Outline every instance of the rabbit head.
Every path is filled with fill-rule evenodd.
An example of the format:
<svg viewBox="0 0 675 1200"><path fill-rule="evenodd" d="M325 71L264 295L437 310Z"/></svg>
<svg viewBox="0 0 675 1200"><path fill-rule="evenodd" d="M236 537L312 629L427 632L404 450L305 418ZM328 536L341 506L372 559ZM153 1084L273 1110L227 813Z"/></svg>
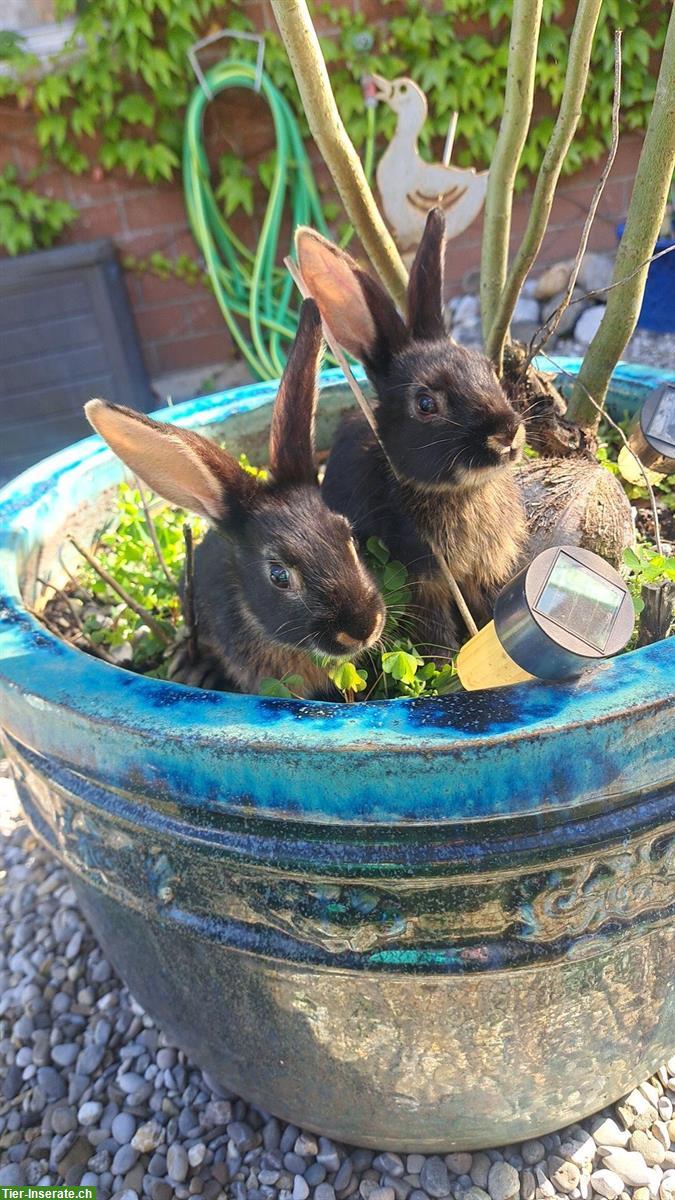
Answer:
<svg viewBox="0 0 675 1200"><path fill-rule="evenodd" d="M226 590L237 589L239 601L258 634L274 645L348 658L371 646L381 636L386 612L375 581L360 560L349 521L328 509L321 498L314 461L313 423L317 397L316 374L322 346L321 321L317 306L310 300L303 303L298 330L274 405L269 449L270 480L263 482L243 470L233 455L202 436L174 425L165 425L124 407L93 399L84 407L89 421L126 465L163 498L206 517L228 543L227 570L218 580L213 594L199 599L212 607L221 603Z"/></svg>
<svg viewBox="0 0 675 1200"><path fill-rule="evenodd" d="M379 438L399 477L427 488L481 486L488 478L519 457L525 436L517 413L509 403L487 358L450 340L443 322L443 275L446 219L440 207L430 211L410 275L407 297L409 318L404 322L387 292L346 254L309 228L300 228L296 236L297 255L305 284L320 308L324 320L340 344L363 364L377 394L376 416Z"/></svg>

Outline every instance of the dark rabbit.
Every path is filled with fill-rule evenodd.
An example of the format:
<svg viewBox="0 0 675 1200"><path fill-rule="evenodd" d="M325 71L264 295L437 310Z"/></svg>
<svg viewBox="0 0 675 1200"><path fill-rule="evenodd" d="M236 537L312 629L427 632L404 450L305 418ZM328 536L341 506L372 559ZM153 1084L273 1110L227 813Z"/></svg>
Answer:
<svg viewBox="0 0 675 1200"><path fill-rule="evenodd" d="M526 439L520 419L506 398L488 359L453 342L445 332L442 307L445 219L441 209L431 210L411 271L408 292L408 320L405 324L387 293L348 256L310 229L300 229L297 236L298 259L305 282L338 342L364 364L377 396L375 413L379 436L399 479L394 479L376 439L360 412L349 413L340 427L328 461L323 487L326 503L349 518L360 540L376 534L407 567L415 589L410 614L415 634L430 648L456 646L465 632L427 544L432 541L442 550L479 625L489 618L495 595L520 564L527 536L523 499L512 468Z"/></svg>
<svg viewBox="0 0 675 1200"><path fill-rule="evenodd" d="M244 692L257 692L263 677L281 678L286 672L303 676L308 696L338 696L312 654L352 659L377 642L384 627L385 609L375 581L360 560L348 521L325 506L319 490L313 456L313 427L317 396L317 368L322 346L321 323L317 306L310 300L303 303L299 327L275 401L270 438L269 465L273 481L264 484L241 468L235 458L206 438L173 425L160 424L129 409L95 400L86 405L87 418L120 458L160 495L205 517L214 525L194 553L194 592L199 644L219 662L225 685Z"/></svg>

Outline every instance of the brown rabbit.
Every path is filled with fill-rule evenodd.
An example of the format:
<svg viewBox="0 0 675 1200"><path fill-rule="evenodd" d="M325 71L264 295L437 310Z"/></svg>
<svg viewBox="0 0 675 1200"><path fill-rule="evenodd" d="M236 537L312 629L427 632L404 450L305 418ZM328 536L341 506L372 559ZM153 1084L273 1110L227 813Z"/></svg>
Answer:
<svg viewBox="0 0 675 1200"><path fill-rule="evenodd" d="M520 419L506 398L488 359L449 340L444 327L442 303L445 220L440 208L430 213L411 271L408 292L408 320L405 324L387 293L348 256L310 229L301 228L297 235L298 258L304 280L337 340L364 365L378 397L375 413L379 438L399 478L394 478L380 446L360 412L349 413L339 429L327 464L323 490L326 503L349 518L360 540L376 534L406 566L415 590L411 614L415 634L429 647L455 647L464 630L428 545L433 541L443 553L479 625L489 618L496 593L518 568L528 538L522 495L512 468L526 440Z"/></svg>
<svg viewBox="0 0 675 1200"><path fill-rule="evenodd" d="M242 469L234 457L204 437L174 425L163 425L128 409L96 399L85 405L87 418L120 458L160 495L207 518L215 526L196 549L194 561L194 593L199 643L219 662L225 687L257 693L262 679L291 673L303 676L308 697L339 697L314 655L352 659L376 643L384 628L385 608L375 581L360 559L348 520L327 508L319 491L313 455L313 427L317 396L316 374L322 346L321 323L317 306L310 300L303 302L299 326L274 405L269 449L270 482L263 483Z"/></svg>

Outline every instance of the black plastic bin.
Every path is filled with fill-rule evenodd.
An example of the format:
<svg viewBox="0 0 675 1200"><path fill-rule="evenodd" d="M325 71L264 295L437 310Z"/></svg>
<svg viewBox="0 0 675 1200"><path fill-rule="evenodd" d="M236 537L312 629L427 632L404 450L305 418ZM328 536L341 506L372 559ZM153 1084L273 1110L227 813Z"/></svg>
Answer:
<svg viewBox="0 0 675 1200"><path fill-rule="evenodd" d="M108 238L0 261L0 484L50 453L92 432L82 415L82 404L96 395L146 411L153 407L153 399L114 245Z"/></svg>

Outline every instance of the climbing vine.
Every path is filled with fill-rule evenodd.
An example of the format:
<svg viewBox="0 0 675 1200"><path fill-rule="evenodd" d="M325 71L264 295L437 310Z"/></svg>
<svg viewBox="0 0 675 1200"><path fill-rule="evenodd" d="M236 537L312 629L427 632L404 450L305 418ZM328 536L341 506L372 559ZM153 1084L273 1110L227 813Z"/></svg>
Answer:
<svg viewBox="0 0 675 1200"><path fill-rule="evenodd" d="M152 183L175 178L179 169L184 109L195 81L186 55L197 37L221 27L251 31L244 0L89 0L78 14L77 0L58 0L57 17L77 16L72 38L47 73L38 74L35 59L24 52L19 35L0 30L0 56L10 69L0 77L0 97L34 111L36 144L43 163L57 162L73 174L119 169ZM332 32L321 39L338 105L358 147L366 136L366 117L359 80L370 71L390 77L407 72L419 83L429 98L429 118L422 137L423 149L444 135L453 108L461 112L455 159L461 165L489 165L501 111L512 0L441 0L432 7L423 0L408 0L386 13L390 0L383 0L383 18L375 23L350 8L315 3L314 10L332 21ZM638 129L645 125L654 91L655 73L648 67L663 45L669 6L648 0L605 0L580 128L564 167L569 173L599 156L609 141L614 27L624 28L623 128ZM562 92L568 37L564 0L545 0L537 73L539 106L522 159L523 178L539 164ZM11 253L49 243L65 225L67 216L53 211L40 225L6 209L0 232L0 245ZM269 30L265 35L265 69L289 99L306 131L304 116L288 61L278 38ZM255 174L236 154L227 154L229 216L237 206L251 211ZM256 51L249 41L223 43L222 52L250 60ZM385 108L378 113L378 129L383 138L391 134L394 116ZM32 245L13 228L14 218L35 231ZM24 196L37 194L24 186Z"/></svg>

